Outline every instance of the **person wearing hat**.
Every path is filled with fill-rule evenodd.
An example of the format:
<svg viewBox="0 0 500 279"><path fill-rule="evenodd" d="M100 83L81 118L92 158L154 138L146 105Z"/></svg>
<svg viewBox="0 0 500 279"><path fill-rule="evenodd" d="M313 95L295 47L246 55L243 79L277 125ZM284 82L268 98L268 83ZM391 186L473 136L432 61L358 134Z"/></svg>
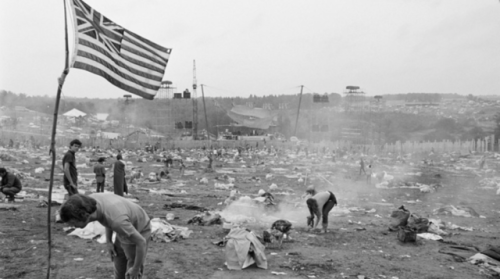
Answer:
<svg viewBox="0 0 500 279"><path fill-rule="evenodd" d="M106 172L104 164L103 164L106 158L102 157L98 159L98 163L94 166L94 170L93 170L96 176L97 190L97 192L104 192L105 178Z"/></svg>

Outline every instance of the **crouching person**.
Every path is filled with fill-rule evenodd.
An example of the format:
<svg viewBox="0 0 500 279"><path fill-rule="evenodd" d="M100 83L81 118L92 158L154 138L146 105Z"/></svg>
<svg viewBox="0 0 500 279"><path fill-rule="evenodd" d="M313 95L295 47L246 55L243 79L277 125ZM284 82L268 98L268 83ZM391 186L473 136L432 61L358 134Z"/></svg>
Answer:
<svg viewBox="0 0 500 279"><path fill-rule="evenodd" d="M337 203L336 197L332 192L328 191L323 191L325 192L320 192L316 194L307 200L307 205L311 215L307 217L307 225L312 229L316 229L319 223L320 219L322 219L322 226L325 233L329 232L328 231L328 214ZM317 218L316 222L314 222L315 215Z"/></svg>
<svg viewBox="0 0 500 279"><path fill-rule="evenodd" d="M6 172L8 171L4 168L0 168L0 175L1 179L0 188L0 192L6 195L8 202L14 202L14 196L22 190L22 185L18 177L17 177L12 173Z"/></svg>
<svg viewBox="0 0 500 279"><path fill-rule="evenodd" d="M61 207L60 213L62 221L78 228L83 228L90 222L97 221L103 225L106 229L106 239L111 258L114 263L115 275L116 279L132 278L130 279L143 278L143 267L147 252L147 248L151 234L150 219L142 207L120 196L109 193L97 193L86 196L79 194L72 195ZM112 242L112 233L116 232L116 239L114 245Z"/></svg>

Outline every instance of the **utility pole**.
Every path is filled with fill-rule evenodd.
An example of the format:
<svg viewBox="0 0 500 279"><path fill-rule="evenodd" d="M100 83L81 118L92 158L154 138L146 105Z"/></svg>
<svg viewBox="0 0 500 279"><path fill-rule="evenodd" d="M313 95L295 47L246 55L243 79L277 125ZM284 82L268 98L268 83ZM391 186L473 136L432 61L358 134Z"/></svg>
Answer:
<svg viewBox="0 0 500 279"><path fill-rule="evenodd" d="M203 84L201 84L202 94L202 99L203 103L204 111L206 126L207 138L210 139L209 132L208 118L207 117L206 107L204 95L204 91Z"/></svg>
<svg viewBox="0 0 500 279"><path fill-rule="evenodd" d="M129 131L130 129L130 118L126 116L125 117L125 121L127 126L126 128L127 132L124 143L124 146L127 147ZM132 96L129 94L124 95L123 96L125 99L125 111L127 111L129 107L128 105L130 101L129 100Z"/></svg>
<svg viewBox="0 0 500 279"><path fill-rule="evenodd" d="M196 69L195 60L193 60L193 94L192 98L193 110L193 125L192 130L193 136L193 140L195 140L198 138L197 135L198 117L197 98L197 94L196 90L197 88Z"/></svg>
<svg viewBox="0 0 500 279"><path fill-rule="evenodd" d="M294 136L296 136L298 122L300 110L302 95L303 91L303 87L305 86L301 85L301 89L300 93L299 102L297 113L296 122L294 132Z"/></svg>

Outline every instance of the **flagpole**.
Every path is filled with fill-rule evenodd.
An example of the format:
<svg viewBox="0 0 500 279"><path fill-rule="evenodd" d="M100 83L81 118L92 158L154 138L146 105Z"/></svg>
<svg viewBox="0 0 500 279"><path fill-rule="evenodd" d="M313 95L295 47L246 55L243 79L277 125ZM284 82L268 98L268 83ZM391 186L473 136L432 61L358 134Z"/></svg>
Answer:
<svg viewBox="0 0 500 279"><path fill-rule="evenodd" d="M58 112L59 108L60 100L62 89L65 79L69 72L69 53L68 38L67 17L66 0L63 0L64 8L65 34L65 66L61 76L58 80L58 87L54 111L53 125L52 129L51 142L49 154L52 155L52 162L51 166L49 187L48 194L47 226L48 234L48 256L47 279L51 278L50 277L51 259L51 248L52 244L51 237L51 214L52 194L54 173L56 157L55 139L57 127Z"/></svg>

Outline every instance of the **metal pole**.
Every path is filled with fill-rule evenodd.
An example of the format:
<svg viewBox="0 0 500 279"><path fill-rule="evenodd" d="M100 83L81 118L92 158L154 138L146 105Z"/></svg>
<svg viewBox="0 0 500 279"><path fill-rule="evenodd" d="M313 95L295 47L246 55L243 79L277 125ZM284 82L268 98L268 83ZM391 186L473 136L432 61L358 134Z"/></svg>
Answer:
<svg viewBox="0 0 500 279"><path fill-rule="evenodd" d="M294 136L296 136L298 122L300 110L302 96L303 88L305 86L301 85L301 89L300 93L298 109L297 110L297 114L295 127L294 132Z"/></svg>
<svg viewBox="0 0 500 279"><path fill-rule="evenodd" d="M63 0L64 6L65 33L65 67L61 76L58 81L59 83L57 92L56 97L56 101L54 111L53 125L52 130L50 151L49 152L52 156L49 187L48 194L47 222L48 242L48 256L47 258L48 262L46 278L48 279L50 278L51 256L51 248L52 244L51 237L51 211L52 193L54 178L54 173L56 156L55 139L57 127L58 109L59 109L60 99L62 89L65 79L69 72L69 53L68 38L67 19L66 2L67 1Z"/></svg>
<svg viewBox="0 0 500 279"><path fill-rule="evenodd" d="M202 92L202 98L204 110L206 126L207 136L210 141L209 131L208 128L209 130L208 120L207 116L205 100L204 95L204 89L203 84L199 85L201 86Z"/></svg>

